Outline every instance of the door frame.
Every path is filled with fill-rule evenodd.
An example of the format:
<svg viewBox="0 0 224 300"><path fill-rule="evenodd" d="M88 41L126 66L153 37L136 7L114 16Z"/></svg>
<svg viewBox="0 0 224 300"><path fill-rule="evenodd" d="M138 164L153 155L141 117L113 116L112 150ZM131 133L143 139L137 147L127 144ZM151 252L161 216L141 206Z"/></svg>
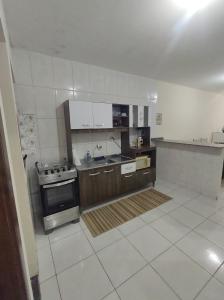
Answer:
<svg viewBox="0 0 224 300"><path fill-rule="evenodd" d="M11 175L5 135L3 122L2 105L0 105L0 155L1 159L0 168L0 246L0 264L1 268L0 275L0 298L3 300L28 300L30 299L26 284L26 275L24 267L24 255L22 250L22 246L19 226L15 201L12 184L12 180ZM1 92L0 94L0 104L2 104Z"/></svg>

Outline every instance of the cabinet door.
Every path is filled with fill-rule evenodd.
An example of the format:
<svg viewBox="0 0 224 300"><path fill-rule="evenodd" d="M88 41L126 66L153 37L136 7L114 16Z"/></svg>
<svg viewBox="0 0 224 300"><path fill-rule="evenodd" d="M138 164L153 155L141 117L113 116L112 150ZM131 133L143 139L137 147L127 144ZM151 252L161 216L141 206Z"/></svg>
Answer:
<svg viewBox="0 0 224 300"><path fill-rule="evenodd" d="M144 127L144 106L142 105L138 105L138 127Z"/></svg>
<svg viewBox="0 0 224 300"><path fill-rule="evenodd" d="M120 166L109 166L105 168L104 168L102 172L103 172L103 179L99 188L103 190L103 200L107 200L119 194L120 192L120 184L121 170Z"/></svg>
<svg viewBox="0 0 224 300"><path fill-rule="evenodd" d="M138 170L136 173L136 186L139 188L141 188L147 185L152 182L155 182L156 180L156 172L154 168L145 168L147 169Z"/></svg>
<svg viewBox="0 0 224 300"><path fill-rule="evenodd" d="M85 208L96 203L101 201L102 197L103 191L100 187L101 187L101 182L103 178L103 175L101 171L102 170L96 169L93 170L80 172L79 177L80 198L80 204L81 208Z"/></svg>
<svg viewBox="0 0 224 300"><path fill-rule="evenodd" d="M136 172L135 172L133 173L132 173L121 175L121 191L122 193L126 193L132 191L136 189Z"/></svg>
<svg viewBox="0 0 224 300"><path fill-rule="evenodd" d="M92 103L93 111L93 116L94 128L112 128L112 104L102 103Z"/></svg>
<svg viewBox="0 0 224 300"><path fill-rule="evenodd" d="M131 127L133 127L133 121L134 123L133 116L134 112L133 111L133 105L129 105L129 127L133 128Z"/></svg>
<svg viewBox="0 0 224 300"><path fill-rule="evenodd" d="M120 166L113 166L103 167L87 171L83 171L79 172L79 176L80 198L80 206L83 208L109 200L120 193L120 173L121 175Z"/></svg>
<svg viewBox="0 0 224 300"><path fill-rule="evenodd" d="M69 104L70 119L70 123L71 129L84 129L93 128L93 122L92 107L92 103L88 102L70 101Z"/></svg>

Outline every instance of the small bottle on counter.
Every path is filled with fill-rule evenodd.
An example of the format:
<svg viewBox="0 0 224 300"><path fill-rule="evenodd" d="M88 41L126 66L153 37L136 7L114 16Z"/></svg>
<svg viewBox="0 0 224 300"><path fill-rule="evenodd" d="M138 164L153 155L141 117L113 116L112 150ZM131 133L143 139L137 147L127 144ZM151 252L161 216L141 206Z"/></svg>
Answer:
<svg viewBox="0 0 224 300"><path fill-rule="evenodd" d="M91 161L91 155L89 149L86 154L86 161L89 162Z"/></svg>

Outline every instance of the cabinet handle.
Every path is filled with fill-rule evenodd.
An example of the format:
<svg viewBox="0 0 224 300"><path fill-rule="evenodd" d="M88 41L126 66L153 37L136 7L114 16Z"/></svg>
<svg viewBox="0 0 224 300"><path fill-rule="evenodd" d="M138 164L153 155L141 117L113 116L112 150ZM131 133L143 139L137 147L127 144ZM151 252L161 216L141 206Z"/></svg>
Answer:
<svg viewBox="0 0 224 300"><path fill-rule="evenodd" d="M129 175L126 175L123 177L128 178L129 178L133 176L133 174Z"/></svg>
<svg viewBox="0 0 224 300"><path fill-rule="evenodd" d="M115 170L113 169L109 170L105 170L104 173L111 173Z"/></svg>
<svg viewBox="0 0 224 300"><path fill-rule="evenodd" d="M94 126L99 127L103 127L105 125L103 124L97 124Z"/></svg>
<svg viewBox="0 0 224 300"><path fill-rule="evenodd" d="M90 173L89 176L97 176L101 174L100 172L95 172L97 173Z"/></svg>
<svg viewBox="0 0 224 300"><path fill-rule="evenodd" d="M144 172L143 175L145 175L150 174L149 170L148 172Z"/></svg>
<svg viewBox="0 0 224 300"><path fill-rule="evenodd" d="M82 124L82 127L90 127L90 125L88 124Z"/></svg>

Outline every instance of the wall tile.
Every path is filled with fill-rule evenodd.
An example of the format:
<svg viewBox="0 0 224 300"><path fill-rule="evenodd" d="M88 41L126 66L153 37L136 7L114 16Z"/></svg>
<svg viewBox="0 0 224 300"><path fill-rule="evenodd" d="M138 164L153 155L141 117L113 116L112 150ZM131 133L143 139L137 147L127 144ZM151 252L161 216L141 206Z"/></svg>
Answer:
<svg viewBox="0 0 224 300"><path fill-rule="evenodd" d="M72 136L72 144L79 143L91 143L92 141L92 134L91 134L87 132L80 133L80 132L78 133L73 133Z"/></svg>
<svg viewBox="0 0 224 300"><path fill-rule="evenodd" d="M41 157L41 162L44 163L50 163L48 164L54 163L58 163L59 161L59 148L57 147L51 147L49 148L42 148L40 149Z"/></svg>
<svg viewBox="0 0 224 300"><path fill-rule="evenodd" d="M37 117L42 118L46 117L51 118L51 117L55 118L56 116L56 106L55 95L55 91L54 89L38 87L33 87L34 91L36 104Z"/></svg>
<svg viewBox="0 0 224 300"><path fill-rule="evenodd" d="M72 62L67 60L62 59L53 57L53 65L54 83L54 87L63 89L72 90L74 86L73 83L72 64Z"/></svg>
<svg viewBox="0 0 224 300"><path fill-rule="evenodd" d="M94 66L90 65L92 66L89 66L89 90L96 93L104 93L105 91L104 74L104 69L99 67Z"/></svg>
<svg viewBox="0 0 224 300"><path fill-rule="evenodd" d="M35 100L33 88L31 86L15 85L15 94L17 106L19 113L28 114L34 114L36 113Z"/></svg>
<svg viewBox="0 0 224 300"><path fill-rule="evenodd" d="M64 118L64 110L63 103L67 100L74 100L74 96L73 91L67 90L57 89L56 92L56 114L57 118Z"/></svg>
<svg viewBox="0 0 224 300"><path fill-rule="evenodd" d="M37 53L31 52L31 66L33 82L34 85L45 87L53 87L53 71L52 58L49 56Z"/></svg>
<svg viewBox="0 0 224 300"><path fill-rule="evenodd" d="M133 75L129 75L128 80L128 96L131 97L138 97L139 95L139 87L138 76Z"/></svg>
<svg viewBox="0 0 224 300"><path fill-rule="evenodd" d="M108 155L107 150L107 142L105 141L100 140L102 141L100 141L96 140L92 142L91 142L90 146L90 150L92 157L95 157L104 156ZM99 149L97 149L97 145L100 145L101 148Z"/></svg>
<svg viewBox="0 0 224 300"><path fill-rule="evenodd" d="M86 64L81 63L77 62L73 62L73 76L74 86L75 90L80 91L89 91L89 66Z"/></svg>
<svg viewBox="0 0 224 300"><path fill-rule="evenodd" d="M117 90L116 94L119 96L128 96L128 82L129 78L128 74L123 73L119 72L117 72Z"/></svg>
<svg viewBox="0 0 224 300"><path fill-rule="evenodd" d="M12 67L15 80L15 82L19 84L32 85L31 66L30 61L29 52L23 50L17 49L12 49L12 63L13 61Z"/></svg>
<svg viewBox="0 0 224 300"><path fill-rule="evenodd" d="M57 127L57 123L56 119L38 119L38 124L39 138L40 148L47 148L54 147L58 147L58 138Z"/></svg>
<svg viewBox="0 0 224 300"><path fill-rule="evenodd" d="M109 141L107 143L107 155L119 154L121 153L121 149L115 144L113 143L115 142ZM118 144L120 143L118 140Z"/></svg>
<svg viewBox="0 0 224 300"><path fill-rule="evenodd" d="M31 194L31 198L32 206L34 213L35 214L40 215L42 210L41 203L40 194L39 192L37 193Z"/></svg>
<svg viewBox="0 0 224 300"><path fill-rule="evenodd" d="M104 70L105 78L105 93L107 94L116 95L117 91L117 72L112 70L106 69Z"/></svg>
<svg viewBox="0 0 224 300"><path fill-rule="evenodd" d="M87 151L91 151L92 147L91 143L76 143L78 144L73 144L73 148L75 149L79 159L83 159L86 155ZM91 154L92 156L92 153Z"/></svg>

